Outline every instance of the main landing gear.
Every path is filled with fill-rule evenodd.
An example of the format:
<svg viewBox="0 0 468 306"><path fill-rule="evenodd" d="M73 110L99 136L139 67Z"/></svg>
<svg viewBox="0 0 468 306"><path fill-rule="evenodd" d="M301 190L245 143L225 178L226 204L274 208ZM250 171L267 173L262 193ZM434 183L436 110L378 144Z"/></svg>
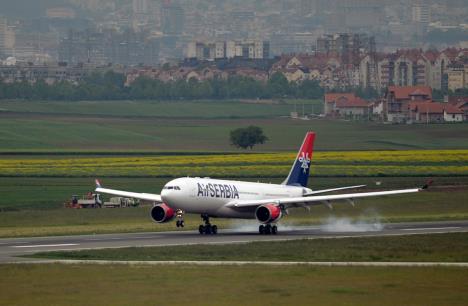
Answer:
<svg viewBox="0 0 468 306"><path fill-rule="evenodd" d="M276 225L267 224L265 225L260 225L259 228L259 233L263 235L268 235L272 234L275 235L278 233L278 229Z"/></svg>
<svg viewBox="0 0 468 306"><path fill-rule="evenodd" d="M184 220L183 215L184 217L184 212L180 209L179 208L176 212L176 217L177 219L176 224L177 228L182 227L183 229L184 225Z"/></svg>
<svg viewBox="0 0 468 306"><path fill-rule="evenodd" d="M217 234L217 226L215 225L211 225L209 220L209 216L205 214L202 214L201 217L205 223L205 225L200 225L199 228L199 233L208 235L213 234L213 235Z"/></svg>

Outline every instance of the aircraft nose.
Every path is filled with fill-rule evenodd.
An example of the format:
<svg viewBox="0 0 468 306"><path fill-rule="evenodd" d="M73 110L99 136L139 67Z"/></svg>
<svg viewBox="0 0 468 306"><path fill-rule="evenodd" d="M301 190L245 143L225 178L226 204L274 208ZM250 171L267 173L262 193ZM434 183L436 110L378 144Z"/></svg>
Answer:
<svg viewBox="0 0 468 306"><path fill-rule="evenodd" d="M173 189L167 188L166 188L161 191L161 197L163 201L164 202L168 204L172 204L177 196L177 191Z"/></svg>
<svg viewBox="0 0 468 306"><path fill-rule="evenodd" d="M184 182L178 179L176 179L166 184L161 192L161 197L164 202L168 204L171 204L178 201L183 194L182 190L186 187L185 186Z"/></svg>
<svg viewBox="0 0 468 306"><path fill-rule="evenodd" d="M161 192L161 197L165 203L170 197L171 191L171 190L163 189Z"/></svg>

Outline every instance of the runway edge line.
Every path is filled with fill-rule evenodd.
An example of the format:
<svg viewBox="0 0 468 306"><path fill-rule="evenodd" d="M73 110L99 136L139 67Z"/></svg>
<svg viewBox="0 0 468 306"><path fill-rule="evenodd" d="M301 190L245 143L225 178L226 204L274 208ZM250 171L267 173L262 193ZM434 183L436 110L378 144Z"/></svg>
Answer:
<svg viewBox="0 0 468 306"><path fill-rule="evenodd" d="M308 266L341 267L353 266L358 267L457 267L468 268L468 262L453 263L447 262L305 262L263 261L128 261L94 260L40 260L36 261L12 262L2 263L5 264L17 264L21 265L28 264L57 264L74 265L78 264L95 265L147 265L151 266L164 265L188 265L211 266L235 266L254 265L277 266Z"/></svg>

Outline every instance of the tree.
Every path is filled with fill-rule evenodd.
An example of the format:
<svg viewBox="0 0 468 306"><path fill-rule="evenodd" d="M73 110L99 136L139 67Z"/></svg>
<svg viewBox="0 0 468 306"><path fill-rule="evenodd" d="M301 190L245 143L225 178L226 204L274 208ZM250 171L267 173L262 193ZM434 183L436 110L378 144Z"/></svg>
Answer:
<svg viewBox="0 0 468 306"><path fill-rule="evenodd" d="M249 148L251 149L257 144L261 144L265 143L269 138L263 134L263 130L259 127L255 126L250 126L246 128L241 128L234 130L230 132L230 138L231 144L239 148L245 149Z"/></svg>
<svg viewBox="0 0 468 306"><path fill-rule="evenodd" d="M271 97L278 98L282 98L289 94L290 92L291 87L287 79L282 73L278 72L277 72L273 74L269 80L267 85L268 91L271 96Z"/></svg>
<svg viewBox="0 0 468 306"><path fill-rule="evenodd" d="M297 91L295 96L299 98L318 99L322 98L324 93L323 88L321 88L319 82L315 80L303 80L297 87Z"/></svg>

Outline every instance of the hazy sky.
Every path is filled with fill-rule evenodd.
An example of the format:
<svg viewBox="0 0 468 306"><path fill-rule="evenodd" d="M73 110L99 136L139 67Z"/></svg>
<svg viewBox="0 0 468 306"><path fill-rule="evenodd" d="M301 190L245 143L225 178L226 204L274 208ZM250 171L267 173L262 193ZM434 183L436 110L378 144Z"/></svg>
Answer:
<svg viewBox="0 0 468 306"><path fill-rule="evenodd" d="M37 17L44 16L46 8L53 6L61 6L69 2L66 0L0 0L0 15L6 16L25 17Z"/></svg>
<svg viewBox="0 0 468 306"><path fill-rule="evenodd" d="M55 6L59 6L70 5L70 3L85 3L89 0L0 0L0 16L9 17L25 17L27 18L44 16L47 8ZM300 3L301 0L250 0L171 0L173 1L177 1L186 5L199 2L212 3L219 3L232 4L235 6L246 7L246 4L250 4L249 7L253 8L257 7L253 3L261 4L260 3L271 5L276 2L276 5L291 2ZM446 0L442 1L434 0L425 0L430 3L447 2L466 9L468 5L468 0ZM400 0L380 0L382 5L402 1ZM114 0L114 2L122 4L130 4L132 0ZM403 3L410 3L416 0L404 0ZM149 0L154 1L162 2L164 0ZM338 0L343 2L350 1L348 0ZM109 0L99 0L105 2ZM328 0L334 2L337 0ZM320 0L326 2L327 0Z"/></svg>

